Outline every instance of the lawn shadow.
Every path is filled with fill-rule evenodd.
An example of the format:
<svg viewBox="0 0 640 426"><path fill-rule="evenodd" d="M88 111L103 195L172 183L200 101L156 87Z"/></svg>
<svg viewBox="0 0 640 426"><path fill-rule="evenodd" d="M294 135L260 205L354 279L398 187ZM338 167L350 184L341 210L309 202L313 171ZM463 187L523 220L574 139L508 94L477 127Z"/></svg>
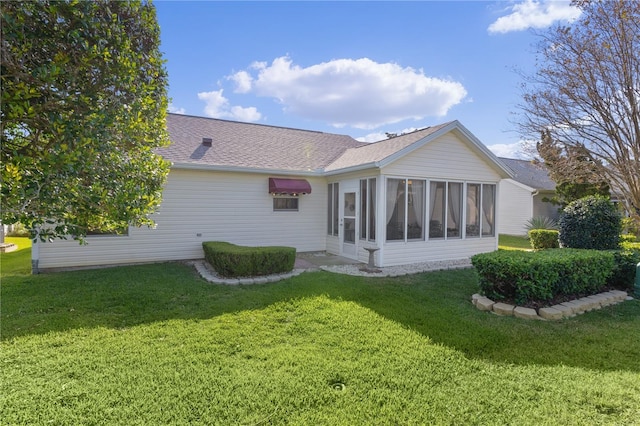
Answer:
<svg viewBox="0 0 640 426"><path fill-rule="evenodd" d="M230 286L211 284L200 278L191 266L177 263L158 264L67 272L34 276L24 275L4 276L2 286L2 319L0 326L2 339L82 328L104 327L119 329L168 320L207 319L248 310L261 310L275 303L311 297L326 296L335 300L352 301L388 319L428 337L431 341L460 351L467 356L496 363L517 364L565 365L607 371L621 370L640 371L640 343L631 338L640 326L640 304L636 301L608 308L572 319L555 322L529 321L498 316L478 311L470 302L470 295L477 290L474 270L442 271L395 278L374 278L356 277L324 272L305 272L299 276L276 283L244 286Z"/></svg>

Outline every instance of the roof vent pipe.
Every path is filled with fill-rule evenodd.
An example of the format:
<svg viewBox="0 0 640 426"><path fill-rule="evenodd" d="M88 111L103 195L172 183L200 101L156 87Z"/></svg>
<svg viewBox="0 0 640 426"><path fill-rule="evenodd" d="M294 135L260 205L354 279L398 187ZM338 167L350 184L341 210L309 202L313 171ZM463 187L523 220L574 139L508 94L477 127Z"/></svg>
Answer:
<svg viewBox="0 0 640 426"><path fill-rule="evenodd" d="M212 138L202 138L202 145L206 147L211 147L212 145Z"/></svg>

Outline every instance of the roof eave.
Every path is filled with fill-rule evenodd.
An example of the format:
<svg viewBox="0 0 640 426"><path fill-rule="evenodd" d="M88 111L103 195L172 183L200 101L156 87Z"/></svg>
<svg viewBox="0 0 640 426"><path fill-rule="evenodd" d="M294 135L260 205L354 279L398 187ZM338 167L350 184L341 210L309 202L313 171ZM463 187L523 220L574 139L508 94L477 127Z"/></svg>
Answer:
<svg viewBox="0 0 640 426"><path fill-rule="evenodd" d="M516 180L512 178L508 178L508 179L510 182L510 183L527 191L531 193L538 191L539 190L535 188L527 185Z"/></svg>
<svg viewBox="0 0 640 426"><path fill-rule="evenodd" d="M371 162L363 164L327 171L325 170L322 174L325 176L331 176L348 173L355 172L375 168L381 168L379 162Z"/></svg>
<svg viewBox="0 0 640 426"><path fill-rule="evenodd" d="M320 169L316 170L295 170L285 169L257 168L245 167L231 166L213 165L193 163L188 163L172 162L170 167L175 169L192 170L218 171L227 172L247 173L276 175L297 176L308 176L312 177L317 176L322 176L324 172Z"/></svg>

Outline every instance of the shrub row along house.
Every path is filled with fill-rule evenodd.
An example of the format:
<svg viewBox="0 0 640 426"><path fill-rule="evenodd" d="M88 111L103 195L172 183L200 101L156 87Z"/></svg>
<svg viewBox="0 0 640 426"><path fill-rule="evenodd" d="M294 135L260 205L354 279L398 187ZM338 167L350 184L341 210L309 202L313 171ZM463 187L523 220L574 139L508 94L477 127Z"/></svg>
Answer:
<svg viewBox="0 0 640 426"><path fill-rule="evenodd" d="M183 115L169 114L166 121L172 145L159 151L172 165L164 190L162 206L154 216L156 229L131 227L122 235L87 236L88 246L65 240L35 244L33 251L34 263L41 271L62 268L203 258L202 241L225 241L241 245L282 245L295 247L299 252L324 251L363 262L369 260L366 248L377 247L375 262L379 267L435 260L457 259L497 249L497 215L498 183L511 175L509 169L457 120L374 143L359 142L349 136Z"/></svg>

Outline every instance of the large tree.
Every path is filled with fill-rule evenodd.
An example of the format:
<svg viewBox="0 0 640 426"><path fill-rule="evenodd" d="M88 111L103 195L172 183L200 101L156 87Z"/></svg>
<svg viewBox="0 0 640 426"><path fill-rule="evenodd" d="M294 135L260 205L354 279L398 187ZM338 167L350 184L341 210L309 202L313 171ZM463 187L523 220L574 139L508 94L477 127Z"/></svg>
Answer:
<svg viewBox="0 0 640 426"><path fill-rule="evenodd" d="M546 130L541 133L541 139L536 145L538 156L543 160L543 166L547 168L551 179L556 182L555 193L551 198L543 198L543 200L559 206L561 210L572 202L587 196L600 195L610 197L610 185L597 174L598 165L594 163L584 151L584 147L563 146L552 139L550 131Z"/></svg>
<svg viewBox="0 0 640 426"><path fill-rule="evenodd" d="M539 134L547 135L568 160L552 171L565 182L582 173L585 162L591 168L596 181L607 181L614 192L621 194L636 219L640 217L640 0L573 1L583 12L580 18L568 26L557 26L539 35L541 41L537 47L538 65L536 73L525 78L523 99L519 124L522 135L529 140L537 138Z"/></svg>
<svg viewBox="0 0 640 426"><path fill-rule="evenodd" d="M153 4L137 1L68 1L1 2L1 145L0 187L2 198L1 223L22 223L42 239L71 236L82 240L88 230L115 231L129 225L153 225L149 215L158 208L169 165L154 152L156 148L168 144L165 119L167 106L167 76L159 48L159 29Z"/></svg>

